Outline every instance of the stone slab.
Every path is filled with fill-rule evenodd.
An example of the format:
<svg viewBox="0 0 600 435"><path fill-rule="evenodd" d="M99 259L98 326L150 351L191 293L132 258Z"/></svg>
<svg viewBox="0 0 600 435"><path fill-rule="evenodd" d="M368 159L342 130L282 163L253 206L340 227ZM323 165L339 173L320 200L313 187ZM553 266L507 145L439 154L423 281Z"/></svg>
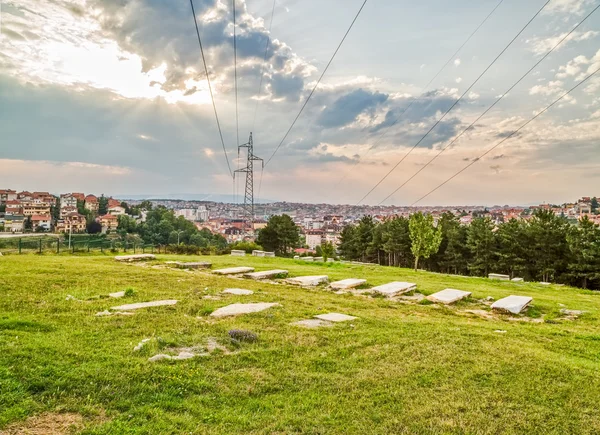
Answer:
<svg viewBox="0 0 600 435"><path fill-rule="evenodd" d="M488 276L489 279L504 280L510 280L510 276L508 275L502 274L490 273Z"/></svg>
<svg viewBox="0 0 600 435"><path fill-rule="evenodd" d="M317 319L318 319L330 322L342 322L349 321L357 319L357 317L347 315L339 313L326 313L328 314L324 314L313 316Z"/></svg>
<svg viewBox="0 0 600 435"><path fill-rule="evenodd" d="M211 313L211 316L220 318L223 317L260 312L275 306L281 306L277 303L247 303L249 304L236 303L218 309Z"/></svg>
<svg viewBox="0 0 600 435"><path fill-rule="evenodd" d="M308 262L312 262L314 261L314 257L308 256L306 257L301 257L302 260Z"/></svg>
<svg viewBox="0 0 600 435"><path fill-rule="evenodd" d="M174 305L179 301L175 300L160 300L158 301L154 301L138 303L128 304L119 306L111 307L112 310L125 311L130 310L134 310L143 308Z"/></svg>
<svg viewBox="0 0 600 435"><path fill-rule="evenodd" d="M213 273L220 275L229 275L242 274L247 273L254 272L255 269L251 267L233 267L231 268L227 268L214 270Z"/></svg>
<svg viewBox="0 0 600 435"><path fill-rule="evenodd" d="M175 262L175 264L178 268L185 269L192 269L209 268L213 265L212 264L208 262Z"/></svg>
<svg viewBox="0 0 600 435"><path fill-rule="evenodd" d="M246 254L246 252L242 250L232 250L231 252L231 256L245 256Z"/></svg>
<svg viewBox="0 0 600 435"><path fill-rule="evenodd" d="M515 314L519 314L532 302L533 298L526 296L516 296L512 295L494 302L491 306L492 309L500 311L504 311L509 312Z"/></svg>
<svg viewBox="0 0 600 435"><path fill-rule="evenodd" d="M516 278L512 278L511 281L514 282L523 282L524 280L525 279L518 277L514 277Z"/></svg>
<svg viewBox="0 0 600 435"><path fill-rule="evenodd" d="M346 279L330 283L330 287L333 289L340 290L355 288L359 286L363 285L366 283L366 279L358 279L348 278L350 279Z"/></svg>
<svg viewBox="0 0 600 435"><path fill-rule="evenodd" d="M307 319L291 323L291 325L296 326L307 328L329 327L333 326L333 323L331 322L319 319Z"/></svg>
<svg viewBox="0 0 600 435"><path fill-rule="evenodd" d="M120 292L109 293L109 297L114 298L121 298L125 296L125 291L118 291Z"/></svg>
<svg viewBox="0 0 600 435"><path fill-rule="evenodd" d="M288 275L288 271L286 270L274 269L276 270L270 270L257 272L249 273L244 274L244 277L256 280L268 279L273 278L280 277L284 277Z"/></svg>
<svg viewBox="0 0 600 435"><path fill-rule="evenodd" d="M245 289L231 288L230 288L223 290L222 294L223 293L225 294L240 295L250 295L254 293L253 291Z"/></svg>
<svg viewBox="0 0 600 435"><path fill-rule="evenodd" d="M264 252L264 257L274 258L275 256L275 252Z"/></svg>
<svg viewBox="0 0 600 435"><path fill-rule="evenodd" d="M151 254L137 254L133 255L128 255L118 256L114 257L116 261L125 262L143 261L156 259L155 255Z"/></svg>
<svg viewBox="0 0 600 435"><path fill-rule="evenodd" d="M374 292L382 294L388 297L392 297L400 294L409 292L415 290L417 286L416 283L402 282L391 282L386 284L374 287L371 290Z"/></svg>
<svg viewBox="0 0 600 435"><path fill-rule="evenodd" d="M253 250L252 252L252 256L260 257L264 257L265 252L260 250Z"/></svg>
<svg viewBox="0 0 600 435"><path fill-rule="evenodd" d="M295 285L306 286L316 286L322 284L327 283L329 278L325 275L319 275L315 276L303 276L291 278L286 279L286 283Z"/></svg>
<svg viewBox="0 0 600 435"><path fill-rule="evenodd" d="M446 289L439 292L433 294L427 297L428 300L444 304L452 304L458 301L471 295L473 293L469 292L455 289Z"/></svg>
<svg viewBox="0 0 600 435"><path fill-rule="evenodd" d="M314 261L317 262L323 262L324 260L324 258L322 257L314 257Z"/></svg>

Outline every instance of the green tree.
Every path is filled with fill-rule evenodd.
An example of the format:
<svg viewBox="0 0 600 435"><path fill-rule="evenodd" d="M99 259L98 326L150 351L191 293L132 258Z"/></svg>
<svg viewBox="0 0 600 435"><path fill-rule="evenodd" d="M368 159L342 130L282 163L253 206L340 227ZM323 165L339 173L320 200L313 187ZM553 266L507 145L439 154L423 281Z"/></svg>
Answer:
<svg viewBox="0 0 600 435"><path fill-rule="evenodd" d="M557 277L566 270L568 247L566 237L569 225L566 219L555 215L551 210L536 210L531 219L528 228L528 251L527 255L530 268L530 274L547 282L553 277Z"/></svg>
<svg viewBox="0 0 600 435"><path fill-rule="evenodd" d="M467 246L472 256L468 266L473 274L487 276L491 267L494 263L495 257L495 239L493 230L494 226L492 222L489 218L484 218L481 217L473 219L467 231Z"/></svg>
<svg viewBox="0 0 600 435"><path fill-rule="evenodd" d="M24 227L24 231L30 231L33 229L33 225L32 221L31 216L27 216L26 220L25 218L23 229Z"/></svg>
<svg viewBox="0 0 600 435"><path fill-rule="evenodd" d="M57 197L55 201L54 205L51 206L51 214L53 222L57 222L60 218L60 198Z"/></svg>
<svg viewBox="0 0 600 435"><path fill-rule="evenodd" d="M411 215L409 219L409 231L411 242L411 251L415 258L414 263L415 272L418 268L419 258L427 259L438 250L441 242L442 235L440 231L434 227L433 216L429 214L427 215L420 212Z"/></svg>
<svg viewBox="0 0 600 435"><path fill-rule="evenodd" d="M99 204L98 210L98 214L101 216L107 214L108 210L108 198L107 198L103 195L101 195L98 199L98 206Z"/></svg>
<svg viewBox="0 0 600 435"><path fill-rule="evenodd" d="M94 220L91 220L93 221L87 223L86 229L88 234L97 234L102 232L102 225L98 222Z"/></svg>
<svg viewBox="0 0 600 435"><path fill-rule="evenodd" d="M265 227L259 231L257 242L267 250L275 252L278 255L288 255L290 249L297 247L300 241L299 229L287 214L272 216Z"/></svg>
<svg viewBox="0 0 600 435"><path fill-rule="evenodd" d="M388 256L388 265L393 266L410 266L412 261L411 242L409 231L409 222L407 218L403 217L396 217L384 223L382 227L383 250Z"/></svg>
<svg viewBox="0 0 600 435"><path fill-rule="evenodd" d="M499 226L497 233L496 231L497 245L498 266L502 272L508 273L512 279L517 274L525 270L527 237L527 229L525 223L512 218L507 222Z"/></svg>
<svg viewBox="0 0 600 435"><path fill-rule="evenodd" d="M470 260L470 253L467 244L467 226L459 225L455 227L449 228L446 235L447 239L447 244L441 264L448 272L453 271L454 274L465 274L468 270L468 264Z"/></svg>
<svg viewBox="0 0 600 435"><path fill-rule="evenodd" d="M599 226L590 221L588 217L584 216L580 221L578 226L571 228L567 236L567 239L570 252L568 268L571 275L575 278L581 281L583 288L588 288L590 281L594 281L600 279L600 230Z"/></svg>
<svg viewBox="0 0 600 435"><path fill-rule="evenodd" d="M599 206L599 203L597 197L593 197L591 200L591 209L592 213L597 214Z"/></svg>
<svg viewBox="0 0 600 435"><path fill-rule="evenodd" d="M329 258L334 258L335 256L335 247L332 242L328 242L326 241L320 246L321 250L321 254L323 257L325 261Z"/></svg>
<svg viewBox="0 0 600 435"><path fill-rule="evenodd" d="M359 253L358 244L357 230L356 226L352 225L346 225L342 230L340 234L340 238L338 248L342 257L348 260L356 260L360 257Z"/></svg>
<svg viewBox="0 0 600 435"><path fill-rule="evenodd" d="M5 213L6 209L6 204L0 204L0 213Z"/></svg>

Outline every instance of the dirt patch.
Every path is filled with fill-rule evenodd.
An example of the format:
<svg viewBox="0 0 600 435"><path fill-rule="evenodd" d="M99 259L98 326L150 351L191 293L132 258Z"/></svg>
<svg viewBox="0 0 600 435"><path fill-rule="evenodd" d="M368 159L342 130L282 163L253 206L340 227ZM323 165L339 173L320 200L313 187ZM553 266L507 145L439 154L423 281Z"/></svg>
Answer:
<svg viewBox="0 0 600 435"><path fill-rule="evenodd" d="M35 416L29 418L23 422L16 423L11 425L2 431L0 431L1 435L44 435L51 434L55 435L68 434L74 434L84 428L83 419L81 415L73 413L46 413Z"/></svg>

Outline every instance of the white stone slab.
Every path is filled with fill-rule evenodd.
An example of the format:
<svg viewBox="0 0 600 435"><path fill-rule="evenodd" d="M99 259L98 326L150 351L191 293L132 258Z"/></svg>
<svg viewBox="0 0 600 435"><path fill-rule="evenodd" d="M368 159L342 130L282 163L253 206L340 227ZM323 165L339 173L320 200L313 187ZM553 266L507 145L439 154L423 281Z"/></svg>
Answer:
<svg viewBox="0 0 600 435"><path fill-rule="evenodd" d="M308 256L306 257L301 257L302 260L308 262L312 262L314 261L314 257Z"/></svg>
<svg viewBox="0 0 600 435"><path fill-rule="evenodd" d="M192 269L209 268L213 265L212 264L208 262L177 262L173 263L179 268L184 269Z"/></svg>
<svg viewBox="0 0 600 435"><path fill-rule="evenodd" d="M286 283L303 286L316 286L328 282L328 276L324 275L320 275L316 276L303 276L291 278L286 279Z"/></svg>
<svg viewBox="0 0 600 435"><path fill-rule="evenodd" d="M353 320L358 318L356 317L338 313L326 313L328 314L324 314L313 316L317 319L318 319L330 322L343 322Z"/></svg>
<svg viewBox="0 0 600 435"><path fill-rule="evenodd" d="M141 261L148 260L152 260L156 258L155 255L151 254L137 254L133 255L129 255L117 256L115 258L116 261L125 262Z"/></svg>
<svg viewBox="0 0 600 435"><path fill-rule="evenodd" d="M433 294L427 297L427 299L434 302L438 302L444 304L451 304L456 302L471 295L473 293L460 290L452 289L446 289L439 292Z"/></svg>
<svg viewBox="0 0 600 435"><path fill-rule="evenodd" d="M253 291L245 289L231 288L230 288L223 290L222 294L223 293L225 294L240 295L250 295L254 293Z"/></svg>
<svg viewBox="0 0 600 435"><path fill-rule="evenodd" d="M366 283L366 279L358 279L348 278L350 279L346 279L330 283L330 287L333 289L340 290L346 289L355 288L362 285Z"/></svg>
<svg viewBox="0 0 600 435"><path fill-rule="evenodd" d="M492 273L491 272L488 276L489 279L504 280L510 280L510 276L508 275Z"/></svg>
<svg viewBox="0 0 600 435"><path fill-rule="evenodd" d="M111 307L112 310L123 310L125 311L130 310L134 310L143 308L174 305L179 301L175 300L161 300L157 301L128 304L119 306Z"/></svg>
<svg viewBox="0 0 600 435"><path fill-rule="evenodd" d="M274 269L276 270L270 270L250 273L244 274L244 277L256 280L268 279L278 277L284 277L288 275L288 271L286 270Z"/></svg>
<svg viewBox="0 0 600 435"><path fill-rule="evenodd" d="M329 327L333 326L333 323L331 322L319 319L305 319L307 320L296 321L298 322L294 322L290 325L297 326L298 326L306 328Z"/></svg>
<svg viewBox="0 0 600 435"><path fill-rule="evenodd" d="M299 260L300 258L301 257L297 255L292 258L295 260Z"/></svg>
<svg viewBox="0 0 600 435"><path fill-rule="evenodd" d="M231 252L231 256L245 256L246 254L246 252L242 250L232 250Z"/></svg>
<svg viewBox="0 0 600 435"><path fill-rule="evenodd" d="M371 290L374 292L382 294L388 297L392 297L397 295L415 290L417 286L415 283L403 282L393 282L374 287Z"/></svg>
<svg viewBox="0 0 600 435"><path fill-rule="evenodd" d="M317 262L323 262L324 260L324 258L322 257L314 257L314 261Z"/></svg>
<svg viewBox="0 0 600 435"><path fill-rule="evenodd" d="M264 252L264 257L268 257L273 258L275 257L275 252Z"/></svg>
<svg viewBox="0 0 600 435"><path fill-rule="evenodd" d="M254 272L255 269L251 267L233 267L231 268L227 268L215 270L212 272L219 275L227 275L242 274L247 273Z"/></svg>
<svg viewBox="0 0 600 435"><path fill-rule="evenodd" d="M514 277L516 278L512 278L511 281L516 282L523 282L524 280L525 279L518 277Z"/></svg>
<svg viewBox="0 0 600 435"><path fill-rule="evenodd" d="M125 296L125 291L118 291L120 292L109 293L109 297L114 298L121 298Z"/></svg>
<svg viewBox="0 0 600 435"><path fill-rule="evenodd" d="M281 305L277 303L247 303L249 304L236 303L218 309L211 313L211 316L220 318L223 317L260 312L275 306Z"/></svg>
<svg viewBox="0 0 600 435"><path fill-rule="evenodd" d="M501 311L506 311L515 314L519 314L531 303L533 299L527 296L516 296L512 295L494 302L490 308Z"/></svg>
<svg viewBox="0 0 600 435"><path fill-rule="evenodd" d="M253 250L252 252L252 256L260 257L264 257L264 251L258 250Z"/></svg>

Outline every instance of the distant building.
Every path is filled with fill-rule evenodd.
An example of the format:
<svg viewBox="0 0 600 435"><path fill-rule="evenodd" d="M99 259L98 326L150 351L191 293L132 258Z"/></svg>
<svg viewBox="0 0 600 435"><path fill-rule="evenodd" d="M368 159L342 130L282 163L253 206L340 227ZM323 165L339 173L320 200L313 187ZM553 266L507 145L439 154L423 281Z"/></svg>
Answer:
<svg viewBox="0 0 600 435"><path fill-rule="evenodd" d="M24 228L24 223L25 217L21 215L6 215L4 218L4 231L12 233L19 233L23 232Z"/></svg>
<svg viewBox="0 0 600 435"><path fill-rule="evenodd" d="M0 190L0 204L4 204L8 201L13 201L17 199L17 192L14 190L7 189L5 190Z"/></svg>
<svg viewBox="0 0 600 435"><path fill-rule="evenodd" d="M306 238L306 244L309 248L314 250L317 246L321 246L323 237L323 232L319 231L307 231L305 236Z"/></svg>
<svg viewBox="0 0 600 435"><path fill-rule="evenodd" d="M115 216L124 215L125 213L125 208L120 205L113 205L115 206L110 206L108 209L108 214L115 215Z"/></svg>
<svg viewBox="0 0 600 435"><path fill-rule="evenodd" d="M102 233L113 232L117 230L118 226L118 216L110 214L106 214L97 218L96 221L100 223L102 227Z"/></svg>
<svg viewBox="0 0 600 435"><path fill-rule="evenodd" d="M6 215L22 215L22 204L20 200L9 200L5 202L6 209L5 210Z"/></svg>
<svg viewBox="0 0 600 435"><path fill-rule="evenodd" d="M94 195L87 195L85 198L85 206L86 210L89 210L90 212L97 213L99 208L99 203L98 198Z"/></svg>
<svg viewBox="0 0 600 435"><path fill-rule="evenodd" d="M77 211L77 197L73 196L73 194L69 193L65 194L60 195L60 206L61 210L67 208L73 208Z"/></svg>
<svg viewBox="0 0 600 435"><path fill-rule="evenodd" d="M39 199L35 199L31 200L22 201L22 214L26 216L43 215L50 215L51 206L50 204Z"/></svg>
<svg viewBox="0 0 600 435"><path fill-rule="evenodd" d="M52 218L49 214L47 215L31 215L32 228L35 232L41 229L45 231L50 231L52 224Z"/></svg>
<svg viewBox="0 0 600 435"><path fill-rule="evenodd" d="M55 232L71 232L75 233L84 232L86 228L86 221L85 216L75 212L67 215L56 223Z"/></svg>

